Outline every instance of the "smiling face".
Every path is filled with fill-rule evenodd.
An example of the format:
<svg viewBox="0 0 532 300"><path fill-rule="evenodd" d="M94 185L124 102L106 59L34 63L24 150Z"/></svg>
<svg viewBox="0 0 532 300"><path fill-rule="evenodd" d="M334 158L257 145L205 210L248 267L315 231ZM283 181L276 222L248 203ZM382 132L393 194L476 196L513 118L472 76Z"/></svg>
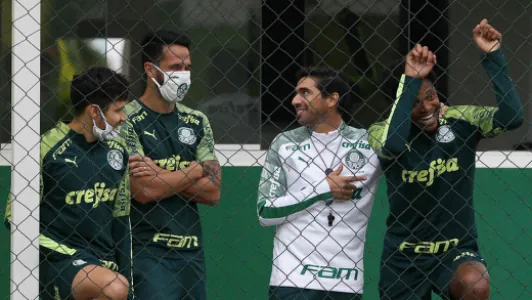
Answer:
<svg viewBox="0 0 532 300"><path fill-rule="evenodd" d="M297 120L301 125L308 126L313 126L321 122L326 119L329 111L335 105L334 101L336 101L333 97L323 98L319 89L317 88L315 79L311 77L304 77L300 79L296 88L296 94L292 100L292 104L296 111Z"/></svg>
<svg viewBox="0 0 532 300"><path fill-rule="evenodd" d="M431 82L427 80L423 80L421 87L417 96L416 100L412 114L412 121L421 129L426 132L431 133L435 132L437 128L438 124L438 119L440 104L437 92Z"/></svg>
<svg viewBox="0 0 532 300"><path fill-rule="evenodd" d="M109 105L104 112L105 117L109 123L112 127L117 128L124 122L126 121L127 117L124 111L124 109L127 103L126 99L118 99Z"/></svg>

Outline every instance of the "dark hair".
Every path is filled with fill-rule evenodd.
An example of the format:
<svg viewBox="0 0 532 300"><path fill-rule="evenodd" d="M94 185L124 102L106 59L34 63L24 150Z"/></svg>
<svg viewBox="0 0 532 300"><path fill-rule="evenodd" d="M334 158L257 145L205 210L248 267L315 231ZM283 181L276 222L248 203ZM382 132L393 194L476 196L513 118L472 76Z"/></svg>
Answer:
<svg viewBox="0 0 532 300"><path fill-rule="evenodd" d="M381 77L380 81L382 83L379 88L380 91L386 99L392 102L396 101L396 94L402 74L404 74L405 68L405 63L404 58L402 60L396 61L383 71ZM433 69L425 78L434 85L437 80L437 76Z"/></svg>
<svg viewBox="0 0 532 300"><path fill-rule="evenodd" d="M347 113L348 107L350 106L351 88L345 76L340 72L327 67L304 67L296 73L297 81L305 77L312 77L315 81L316 86L320 92L322 97L328 97L335 93L339 93L339 100L338 109L341 114Z"/></svg>
<svg viewBox="0 0 532 300"><path fill-rule="evenodd" d="M81 115L87 106L94 104L98 105L104 112L110 104L120 99L127 100L128 98L128 91L130 83L124 76L117 73L108 68L102 67L96 67L88 69L81 74L74 76L71 85L71 100L75 116Z"/></svg>
<svg viewBox="0 0 532 300"><path fill-rule="evenodd" d="M144 65L145 62L149 62L157 64L161 60L163 52L163 47L171 45L180 45L185 47L189 49L191 44L191 40L184 34L172 31L164 30L159 30L154 32L150 33L144 37L142 44L142 64Z"/></svg>

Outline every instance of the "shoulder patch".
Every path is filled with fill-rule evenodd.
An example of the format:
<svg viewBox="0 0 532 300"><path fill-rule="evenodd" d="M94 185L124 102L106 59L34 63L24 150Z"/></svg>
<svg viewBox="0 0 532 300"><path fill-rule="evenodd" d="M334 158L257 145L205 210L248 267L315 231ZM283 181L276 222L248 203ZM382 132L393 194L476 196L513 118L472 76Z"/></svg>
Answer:
<svg viewBox="0 0 532 300"><path fill-rule="evenodd" d="M141 105L137 100L132 101L126 105L124 111L128 118L128 122L132 123L130 124L135 124L145 119L147 115L147 112L143 109Z"/></svg>
<svg viewBox="0 0 532 300"><path fill-rule="evenodd" d="M368 138L368 131L365 129L356 128L351 126L346 126L342 131L341 133L344 139L356 140L360 139L367 140Z"/></svg>
<svg viewBox="0 0 532 300"><path fill-rule="evenodd" d="M304 127L300 127L289 131L282 132L275 137L272 142L270 148L279 150L284 145L291 147L296 146L304 141L309 138L309 131Z"/></svg>
<svg viewBox="0 0 532 300"><path fill-rule="evenodd" d="M140 103L135 99L126 104L124 111L128 116L131 114L137 113L142 110L142 107Z"/></svg>
<svg viewBox="0 0 532 300"><path fill-rule="evenodd" d="M123 169L124 167L124 157L123 152L120 151L116 149L110 149L107 154L107 160L109 165L114 169L118 171Z"/></svg>
<svg viewBox="0 0 532 300"><path fill-rule="evenodd" d="M67 135L70 130L69 126L63 123L60 123L43 135L40 144L40 155L41 163L46 156L51 152L54 160L66 150L72 143L71 139L66 139Z"/></svg>

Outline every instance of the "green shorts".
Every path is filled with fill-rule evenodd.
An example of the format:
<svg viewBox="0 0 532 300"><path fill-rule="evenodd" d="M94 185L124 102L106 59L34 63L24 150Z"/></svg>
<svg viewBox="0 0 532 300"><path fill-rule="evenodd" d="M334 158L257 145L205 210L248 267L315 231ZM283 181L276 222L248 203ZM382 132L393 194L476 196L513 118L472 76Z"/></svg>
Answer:
<svg viewBox="0 0 532 300"><path fill-rule="evenodd" d="M286 287L270 286L269 293L269 300L362 300L362 294L336 292L305 289L290 287Z"/></svg>
<svg viewBox="0 0 532 300"><path fill-rule="evenodd" d="M421 300L430 299L433 292L439 295L444 300L451 300L449 285L453 275L460 264L472 261L477 261L485 265L487 264L481 257L477 247L474 245L469 248L462 247L450 249L448 252L438 255L427 255L409 256L398 250L385 250L382 255L380 271L379 292L381 300L400 300L404 299L415 300Z"/></svg>
<svg viewBox="0 0 532 300"><path fill-rule="evenodd" d="M206 299L206 289L205 284L206 276L205 265L204 261L166 258L161 259L153 256L136 256L134 259L134 294L136 299L141 300L159 299L176 300L202 300Z"/></svg>
<svg viewBox="0 0 532 300"><path fill-rule="evenodd" d="M105 267L109 267L109 265L100 260L93 255L87 252L78 250L76 254L72 255L63 254L41 247L40 256L39 276L40 290L40 296L41 300L72 299L72 284L75 277L82 269L88 265L93 265Z"/></svg>

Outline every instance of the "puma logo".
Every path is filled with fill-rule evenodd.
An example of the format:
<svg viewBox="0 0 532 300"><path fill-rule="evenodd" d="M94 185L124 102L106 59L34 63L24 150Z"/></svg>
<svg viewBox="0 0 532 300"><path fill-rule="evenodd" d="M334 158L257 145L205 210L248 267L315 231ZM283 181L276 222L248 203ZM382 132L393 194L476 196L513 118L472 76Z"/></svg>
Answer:
<svg viewBox="0 0 532 300"><path fill-rule="evenodd" d="M79 167L78 166L76 161L77 157L77 156L73 158L75 159L64 158L64 161L67 163L73 164L75 167Z"/></svg>
<svg viewBox="0 0 532 300"><path fill-rule="evenodd" d="M307 164L308 166L309 162L306 160L305 160L300 156L298 156L298 160L299 160Z"/></svg>
<svg viewBox="0 0 532 300"><path fill-rule="evenodd" d="M150 136L154 139L157 140L157 138L155 134L155 130L153 130L152 133L146 131L142 132L146 135Z"/></svg>

